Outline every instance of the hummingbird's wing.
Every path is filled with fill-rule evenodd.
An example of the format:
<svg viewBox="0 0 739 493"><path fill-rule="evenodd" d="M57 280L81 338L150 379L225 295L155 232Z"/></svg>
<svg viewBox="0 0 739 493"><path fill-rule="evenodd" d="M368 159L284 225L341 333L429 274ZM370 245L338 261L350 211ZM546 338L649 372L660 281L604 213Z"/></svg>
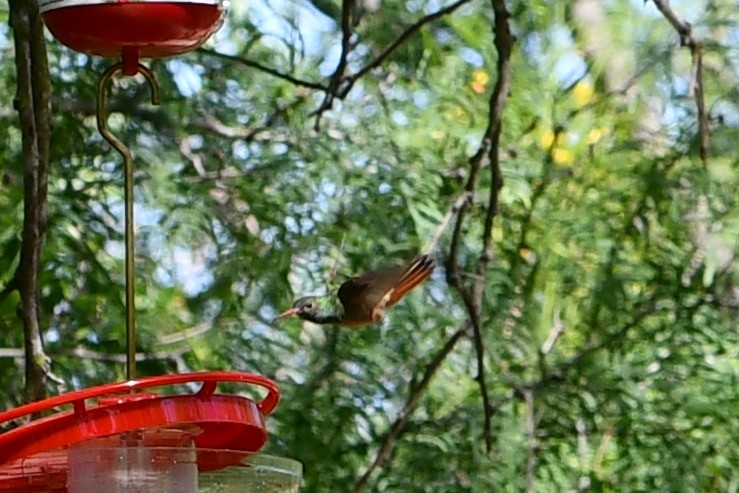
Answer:
<svg viewBox="0 0 739 493"><path fill-rule="evenodd" d="M338 296L344 308L345 312L342 321L342 325L360 325L379 321L382 317L385 309L394 305L408 292L426 280L434 270L434 261L430 256L424 255L419 257L406 267L384 269L351 278L342 284L338 292Z"/></svg>

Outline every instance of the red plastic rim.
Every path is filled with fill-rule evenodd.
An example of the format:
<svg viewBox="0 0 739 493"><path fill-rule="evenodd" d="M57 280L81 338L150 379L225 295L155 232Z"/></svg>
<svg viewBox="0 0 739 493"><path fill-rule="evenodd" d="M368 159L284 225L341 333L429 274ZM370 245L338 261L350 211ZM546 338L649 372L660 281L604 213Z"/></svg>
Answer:
<svg viewBox="0 0 739 493"><path fill-rule="evenodd" d="M0 465L13 460L95 439L143 429L184 428L194 430L195 443L198 448L227 449L251 452L259 450L267 440L264 418L274 410L280 398L279 390L276 383L266 377L245 373L219 371L149 377L127 382L120 382L81 390L32 403L0 414L0 424L65 405L71 405L72 409L39 419L0 435ZM215 394L218 382L242 383L259 386L267 390L267 396L259 403L242 396ZM149 392L131 392L156 387L163 387L187 383L202 383L200 390L194 394L176 395L165 395ZM86 400L96 399L96 405L89 405Z"/></svg>

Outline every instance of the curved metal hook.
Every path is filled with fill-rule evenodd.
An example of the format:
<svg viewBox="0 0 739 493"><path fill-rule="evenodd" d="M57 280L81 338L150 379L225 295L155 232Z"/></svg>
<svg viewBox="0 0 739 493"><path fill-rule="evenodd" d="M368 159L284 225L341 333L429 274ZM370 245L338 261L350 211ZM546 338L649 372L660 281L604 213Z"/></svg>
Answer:
<svg viewBox="0 0 739 493"><path fill-rule="evenodd" d="M124 162L125 248L126 333L126 345L127 349L126 368L127 380L133 380L135 376L136 346L135 313L134 240L133 189L133 160L129 149L107 128L106 95L106 86L115 74L123 69L123 64L119 63L110 67L100 78L97 89L97 124L100 134L122 155ZM144 76L149 84L151 91L151 103L158 106L160 100L159 87L152 72L140 63L137 68Z"/></svg>
<svg viewBox="0 0 739 493"><path fill-rule="evenodd" d="M123 63L117 63L109 68L101 77L98 83L97 94L97 125L100 133L121 155L124 159L124 164L128 161L133 161L129 149L107 128L107 120L108 116L106 110L107 93L105 89L108 83L117 72L122 72L123 68ZM140 64L138 66L139 72L144 76L149 84L151 91L151 103L158 106L160 102L160 95L159 88L154 75L147 67Z"/></svg>

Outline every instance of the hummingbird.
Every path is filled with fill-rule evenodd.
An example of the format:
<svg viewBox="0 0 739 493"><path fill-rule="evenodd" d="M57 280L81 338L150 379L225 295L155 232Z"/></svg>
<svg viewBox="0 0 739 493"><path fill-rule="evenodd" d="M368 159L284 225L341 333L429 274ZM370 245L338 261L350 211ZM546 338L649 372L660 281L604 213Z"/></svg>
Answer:
<svg viewBox="0 0 739 493"><path fill-rule="evenodd" d="M347 327L357 327L382 321L386 310L396 304L404 295L429 278L435 267L434 259L427 255L421 255L405 267L385 268L353 277L342 283L336 294L317 296L308 296L297 299L290 308L277 316L275 321L285 317L296 315L301 319L320 324L336 324Z"/></svg>

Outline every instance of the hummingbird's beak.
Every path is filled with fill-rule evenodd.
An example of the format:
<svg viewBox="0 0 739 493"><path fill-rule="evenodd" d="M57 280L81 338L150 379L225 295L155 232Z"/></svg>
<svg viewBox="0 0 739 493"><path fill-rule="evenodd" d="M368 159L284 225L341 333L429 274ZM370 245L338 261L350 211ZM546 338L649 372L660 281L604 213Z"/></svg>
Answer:
<svg viewBox="0 0 739 493"><path fill-rule="evenodd" d="M273 323L281 319L286 317L295 315L297 314L299 310L297 308L293 307L281 313L276 317L272 320Z"/></svg>

